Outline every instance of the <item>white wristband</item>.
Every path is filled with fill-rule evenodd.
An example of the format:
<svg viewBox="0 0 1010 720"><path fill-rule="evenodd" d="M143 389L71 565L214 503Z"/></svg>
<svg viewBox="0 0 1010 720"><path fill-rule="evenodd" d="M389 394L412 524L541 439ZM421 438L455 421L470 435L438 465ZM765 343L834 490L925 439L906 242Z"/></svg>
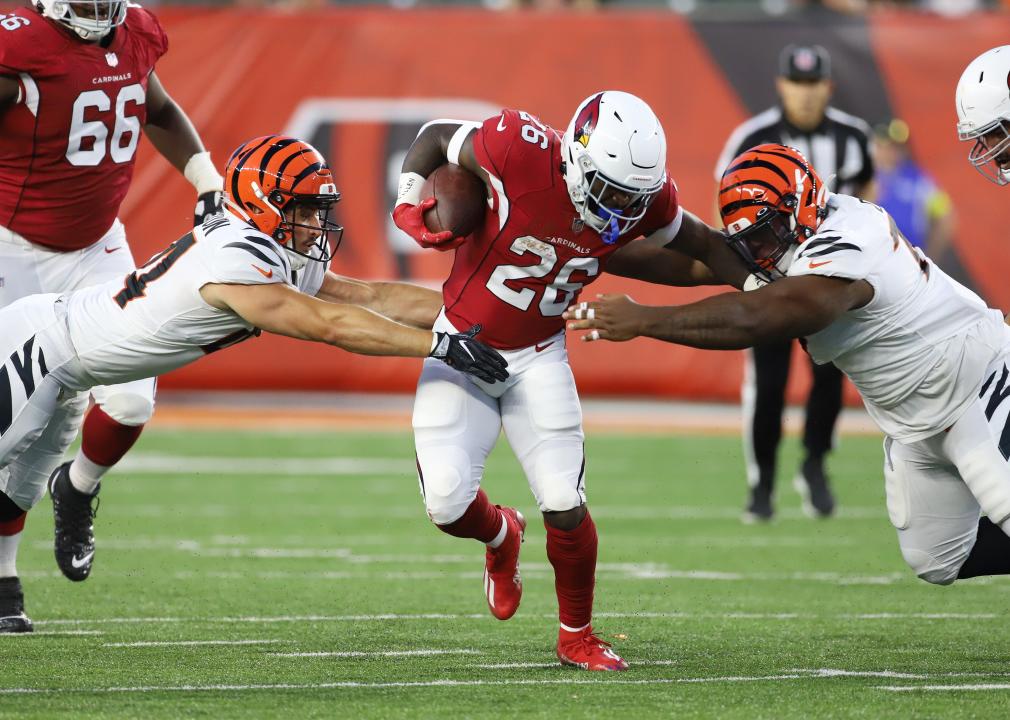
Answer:
<svg viewBox="0 0 1010 720"><path fill-rule="evenodd" d="M196 189L198 195L214 191L223 191L223 178L217 171L212 162L208 151L193 154L184 168L184 176Z"/></svg>
<svg viewBox="0 0 1010 720"><path fill-rule="evenodd" d="M433 331L432 334L432 341L431 346L429 352L429 356L435 351L439 338L437 333Z"/></svg>
<svg viewBox="0 0 1010 720"><path fill-rule="evenodd" d="M747 278L742 288L743 291L748 291L755 290L767 285L767 282L761 279L755 274L750 274Z"/></svg>
<svg viewBox="0 0 1010 720"><path fill-rule="evenodd" d="M401 174L399 179L396 205L407 204L418 206L421 202L421 193L425 178L418 174L411 172Z"/></svg>

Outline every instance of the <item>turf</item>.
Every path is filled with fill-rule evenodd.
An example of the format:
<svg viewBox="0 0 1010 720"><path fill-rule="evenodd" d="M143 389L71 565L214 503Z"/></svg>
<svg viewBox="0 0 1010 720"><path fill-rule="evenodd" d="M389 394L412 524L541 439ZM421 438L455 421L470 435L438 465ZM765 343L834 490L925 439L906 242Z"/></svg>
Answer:
<svg viewBox="0 0 1010 720"><path fill-rule="evenodd" d="M491 619L482 596L482 550L476 543L443 536L429 525L417 491L410 437L405 434L265 434L147 431L129 462L106 481L97 523L98 553L92 578L72 585L54 569L48 499L30 516L19 564L36 635L0 638L0 718L175 717L520 717L917 718L1006 717L1010 711L1007 623L1008 583L1000 579L963 582L944 589L917 581L904 565L884 509L879 441L846 437L831 464L842 514L829 522L804 518L785 471L797 465L793 439L785 451L775 522L744 527L737 518L744 499L739 440L729 437L595 435L587 440L589 500L601 537L596 627L633 666L627 674L590 674L554 666L556 608L543 531L523 478L504 441L489 462L485 486L494 501L517 505L532 519L521 559L526 591L520 613L506 624Z"/></svg>

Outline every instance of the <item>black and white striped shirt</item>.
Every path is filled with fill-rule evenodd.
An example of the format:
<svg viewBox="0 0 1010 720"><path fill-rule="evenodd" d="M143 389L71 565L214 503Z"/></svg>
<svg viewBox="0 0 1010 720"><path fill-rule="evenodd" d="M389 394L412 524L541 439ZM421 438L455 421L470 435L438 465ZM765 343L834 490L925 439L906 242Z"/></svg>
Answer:
<svg viewBox="0 0 1010 720"><path fill-rule="evenodd" d="M736 128L730 136L716 165L715 176L718 182L733 158L754 146L765 143L778 143L796 148L810 161L814 168L832 191L845 194L856 194L873 178L874 170L869 148L870 138L870 127L864 120L831 107L826 108L825 118L819 126L810 132L801 131L786 120L780 107L776 106L750 118Z"/></svg>

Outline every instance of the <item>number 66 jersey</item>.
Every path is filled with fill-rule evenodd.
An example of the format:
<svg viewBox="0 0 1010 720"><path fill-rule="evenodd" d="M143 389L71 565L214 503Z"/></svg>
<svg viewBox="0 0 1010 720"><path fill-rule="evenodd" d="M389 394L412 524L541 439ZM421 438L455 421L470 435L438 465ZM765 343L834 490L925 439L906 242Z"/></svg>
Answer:
<svg viewBox="0 0 1010 720"><path fill-rule="evenodd" d="M492 193L484 222L456 251L453 267L442 291L447 318L456 329L482 324L481 340L495 348L508 350L528 347L564 330L563 311L576 300L583 287L599 277L610 254L634 238L663 230L671 241L676 234L682 217L675 184L669 177L640 222L613 244L606 244L597 231L584 226L569 196L562 172L562 144L560 134L525 112L507 110L485 121L472 136L476 160L489 177Z"/></svg>
<svg viewBox="0 0 1010 720"><path fill-rule="evenodd" d="M0 17L0 74L14 78L20 86L15 104L0 112L0 224L34 243L60 251L76 250L95 244L112 225L131 180L139 137L146 120L146 96L149 75L169 44L157 19L144 9L130 3L124 24L115 29L108 47L83 41L68 30L26 6Z"/></svg>

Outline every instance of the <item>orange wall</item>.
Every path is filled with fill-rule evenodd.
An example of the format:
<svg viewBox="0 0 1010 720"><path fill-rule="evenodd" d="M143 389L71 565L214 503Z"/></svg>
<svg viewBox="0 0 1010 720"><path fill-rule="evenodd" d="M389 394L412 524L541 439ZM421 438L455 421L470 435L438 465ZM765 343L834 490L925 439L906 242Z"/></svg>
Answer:
<svg viewBox="0 0 1010 720"><path fill-rule="evenodd" d="M585 14L491 14L478 10L411 11L337 9L295 14L281 11L164 9L158 12L170 36L170 51L157 68L166 87L190 115L220 166L234 147L251 136L284 130L301 102L309 98L460 98L528 110L562 128L580 99L601 88L620 88L646 97L665 124L669 146L669 166L680 187L684 206L709 219L714 188L712 169L726 136L746 116L742 105L686 20L665 12ZM956 142L952 93L961 69L970 58L1010 36L1010 20L997 16L959 21L882 14L873 19L872 38L897 112L912 122L920 159L951 190L960 212L962 256L991 298L1010 306L1010 292L1002 281L1007 265L999 222L1006 196L989 187L966 163L967 146ZM164 377L162 387L348 389L410 391L420 366L415 360L360 358L328 348L274 338L261 337ZM741 353L707 353L641 340L623 346L569 344L580 388L587 393L623 393L737 400L741 371ZM378 190L385 172L382 122L336 125L330 134L332 162L341 181L345 242L332 267L337 272L372 278L393 276L394 262L382 233L387 200ZM144 143L135 180L122 212L138 261L187 230L194 195L188 184ZM702 297L706 291L666 289L605 277L588 292L626 290L645 303L680 303ZM435 254L419 259L422 276L434 281L444 278L449 258ZM794 398L805 379L797 376L791 390Z"/></svg>

